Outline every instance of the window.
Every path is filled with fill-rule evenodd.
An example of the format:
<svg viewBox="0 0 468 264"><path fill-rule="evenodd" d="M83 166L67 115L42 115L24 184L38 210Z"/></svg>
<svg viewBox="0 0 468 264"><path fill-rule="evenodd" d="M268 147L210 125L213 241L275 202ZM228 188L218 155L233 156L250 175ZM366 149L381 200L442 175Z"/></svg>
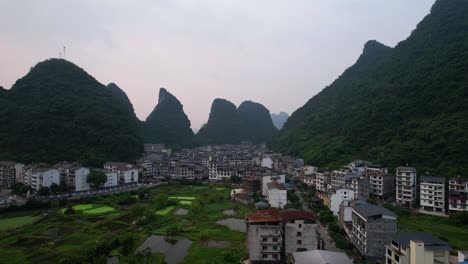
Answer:
<svg viewBox="0 0 468 264"><path fill-rule="evenodd" d="M297 244L300 245L302 244L302 241L301 240L297 240Z"/></svg>
<svg viewBox="0 0 468 264"><path fill-rule="evenodd" d="M266 246L262 246L262 250L267 250L269 248Z"/></svg>
<svg viewBox="0 0 468 264"><path fill-rule="evenodd" d="M262 258L264 259L268 258L268 254L262 254Z"/></svg>
<svg viewBox="0 0 468 264"><path fill-rule="evenodd" d="M278 250L278 247L277 246L273 246L273 250L276 250L274 251Z"/></svg>
<svg viewBox="0 0 468 264"><path fill-rule="evenodd" d="M278 254L273 254L273 259L277 260L278 258Z"/></svg>
<svg viewBox="0 0 468 264"><path fill-rule="evenodd" d="M299 237L303 234L301 232L297 232L297 236Z"/></svg>
<svg viewBox="0 0 468 264"><path fill-rule="evenodd" d="M398 262L399 262L399 255L396 255L395 253L394 259Z"/></svg>
<svg viewBox="0 0 468 264"><path fill-rule="evenodd" d="M262 238L262 242L267 242L268 240L268 238L264 238L266 237Z"/></svg>
<svg viewBox="0 0 468 264"><path fill-rule="evenodd" d="M302 226L302 224L299 224L298 227L301 228Z"/></svg>
<svg viewBox="0 0 468 264"><path fill-rule="evenodd" d="M273 238L273 242L278 242L278 238Z"/></svg>
<svg viewBox="0 0 468 264"><path fill-rule="evenodd" d="M389 249L387 249L387 254L390 256L392 256L392 251Z"/></svg>

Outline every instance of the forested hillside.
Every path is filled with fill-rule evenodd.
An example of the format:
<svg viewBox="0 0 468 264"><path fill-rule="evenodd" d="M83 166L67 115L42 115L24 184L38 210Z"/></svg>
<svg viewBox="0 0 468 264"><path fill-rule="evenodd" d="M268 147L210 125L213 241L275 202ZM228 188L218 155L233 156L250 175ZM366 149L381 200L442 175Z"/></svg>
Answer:
<svg viewBox="0 0 468 264"><path fill-rule="evenodd" d="M319 166L337 167L357 158L384 163L391 166L408 164L440 176L468 175L468 0L439 0L433 6L430 14L421 21L408 39L399 43L395 48L391 49L371 40L366 44L363 53L354 65L348 69L333 83L311 99L301 108L294 112L278 135L270 144L275 150L304 157L307 162Z"/></svg>
<svg viewBox="0 0 468 264"><path fill-rule="evenodd" d="M12 160L26 162L34 162L77 161L85 165L100 165L104 162L112 160L131 161L138 158L142 148L142 144L139 130L138 121L119 100L114 97L110 91L82 69L70 62L62 59L51 59L39 63L31 69L27 75L17 81L10 90L2 92L0 106L0 160Z"/></svg>

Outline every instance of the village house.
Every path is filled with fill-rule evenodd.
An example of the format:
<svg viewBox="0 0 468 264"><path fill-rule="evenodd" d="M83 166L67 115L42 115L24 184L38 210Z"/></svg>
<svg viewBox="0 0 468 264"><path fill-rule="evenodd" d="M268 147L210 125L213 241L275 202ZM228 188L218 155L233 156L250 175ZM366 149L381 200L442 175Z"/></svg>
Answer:
<svg viewBox="0 0 468 264"><path fill-rule="evenodd" d="M456 177L458 178L453 178L449 180L448 192L448 207L449 213L455 213L463 211L468 211L468 179L464 178Z"/></svg>
<svg viewBox="0 0 468 264"><path fill-rule="evenodd" d="M446 202L445 204L445 178L439 177L434 177L422 176L419 181L420 185L420 212L425 213L425 212L432 213L440 213L445 214L446 210L445 209Z"/></svg>
<svg viewBox="0 0 468 264"><path fill-rule="evenodd" d="M415 168L411 167L396 167L396 200L397 204L411 208L415 205L417 197L417 173Z"/></svg>

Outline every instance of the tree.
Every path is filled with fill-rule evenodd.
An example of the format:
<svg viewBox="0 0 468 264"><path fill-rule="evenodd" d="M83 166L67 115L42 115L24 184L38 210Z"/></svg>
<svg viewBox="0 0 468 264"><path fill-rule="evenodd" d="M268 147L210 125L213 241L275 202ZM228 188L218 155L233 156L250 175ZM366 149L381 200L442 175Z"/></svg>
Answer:
<svg viewBox="0 0 468 264"><path fill-rule="evenodd" d="M133 219L135 219L136 223L139 225L145 216L145 212L147 209L147 207L139 204L137 204L131 208L131 212L130 213Z"/></svg>
<svg viewBox="0 0 468 264"><path fill-rule="evenodd" d="M59 191L59 185L55 184L57 183L52 183L52 185L50 187L50 192L53 194L57 194Z"/></svg>
<svg viewBox="0 0 468 264"><path fill-rule="evenodd" d="M49 187L41 187L37 192L38 195L42 196L46 196L50 194L50 190Z"/></svg>
<svg viewBox="0 0 468 264"><path fill-rule="evenodd" d="M105 182L106 184L107 178L107 177L105 173L101 171L93 170L92 170L88 176L87 179L87 183L89 183L93 189L98 189L104 185Z"/></svg>
<svg viewBox="0 0 468 264"><path fill-rule="evenodd" d="M238 176L234 175L233 174L230 178L230 183L237 184L241 183L242 182L242 178Z"/></svg>

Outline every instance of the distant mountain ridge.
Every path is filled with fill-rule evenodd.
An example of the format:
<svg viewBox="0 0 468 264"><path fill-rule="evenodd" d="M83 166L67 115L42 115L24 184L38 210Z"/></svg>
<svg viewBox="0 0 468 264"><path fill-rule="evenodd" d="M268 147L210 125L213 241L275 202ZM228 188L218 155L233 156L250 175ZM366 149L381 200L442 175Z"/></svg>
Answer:
<svg viewBox="0 0 468 264"><path fill-rule="evenodd" d="M282 128L289 117L289 115L288 114L284 112L281 112L277 114L275 113L271 113L271 118L275 127L279 130Z"/></svg>
<svg viewBox="0 0 468 264"><path fill-rule="evenodd" d="M251 101L244 101L237 109L234 104L227 100L218 98L214 100L211 109L208 122L202 126L196 136L196 142L199 144L236 144L242 141L250 141L254 143L266 143L277 131L276 127L274 126L270 116L269 110L262 105Z"/></svg>
<svg viewBox="0 0 468 264"><path fill-rule="evenodd" d="M301 156L309 163L319 166L338 167L352 160L359 158L395 166L407 164L417 167L421 171L447 176L467 175L468 147L468 53L468 24L466 18L468 11L468 1L458 0L437 0L433 6L429 15L423 19L409 37L392 49L374 41L367 42L362 54L354 65L349 68L331 84L293 113L281 131L270 143L271 148L284 153Z"/></svg>
<svg viewBox="0 0 468 264"><path fill-rule="evenodd" d="M183 148L193 146L193 142L194 134L191 128L191 123L187 116L183 110L183 106L177 98L170 93L164 88L160 88L158 103L154 109L146 119L146 121L142 124L143 128L143 139L145 143L161 143L165 144L169 147L178 148Z"/></svg>

